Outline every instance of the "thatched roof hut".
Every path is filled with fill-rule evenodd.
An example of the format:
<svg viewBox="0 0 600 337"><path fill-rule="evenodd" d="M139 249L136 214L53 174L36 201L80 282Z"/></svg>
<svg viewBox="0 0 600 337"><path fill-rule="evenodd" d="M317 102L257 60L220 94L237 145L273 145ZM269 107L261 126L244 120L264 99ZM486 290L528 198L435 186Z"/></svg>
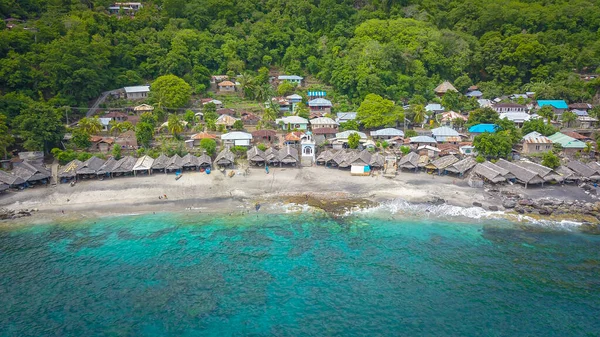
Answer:
<svg viewBox="0 0 600 337"><path fill-rule="evenodd" d="M24 161L15 166L13 170L13 174L21 178L27 182L35 182L51 178L52 174L49 170L42 166L31 162Z"/></svg>
<svg viewBox="0 0 600 337"><path fill-rule="evenodd" d="M9 185L2 183L0 183L0 192L7 190L9 187Z"/></svg>
<svg viewBox="0 0 600 337"><path fill-rule="evenodd" d="M247 159L251 162L257 165L260 164L264 164L265 160L266 162L266 157L264 152L259 149L255 146L254 146L247 151Z"/></svg>
<svg viewBox="0 0 600 337"><path fill-rule="evenodd" d="M154 161L154 159L153 158L147 155L143 155L145 156L138 158L133 168L134 173L135 172L142 171L148 171L149 174Z"/></svg>
<svg viewBox="0 0 600 337"><path fill-rule="evenodd" d="M233 165L235 160L235 155L228 149L230 148L226 148L220 152L217 156L215 160L215 166L231 166Z"/></svg>
<svg viewBox="0 0 600 337"><path fill-rule="evenodd" d="M563 181L572 180L574 180L579 178L577 175L577 174L567 167L561 165L555 169L556 173L558 173L563 179Z"/></svg>
<svg viewBox="0 0 600 337"><path fill-rule="evenodd" d="M488 161L477 164L474 168L472 172L478 176L487 180L493 183L497 183L506 181L505 176L509 174L507 170L492 163Z"/></svg>
<svg viewBox="0 0 600 337"><path fill-rule="evenodd" d="M76 171L78 167L82 164L82 162L76 159L72 161L61 167L58 171L58 178L61 179L70 179L75 178L77 174Z"/></svg>
<svg viewBox="0 0 600 337"><path fill-rule="evenodd" d="M533 171L515 164L503 159L499 159L496 163L496 165L505 169L509 171L515 178L519 182L525 184L525 188L529 184L541 184L546 181L540 175Z"/></svg>
<svg viewBox="0 0 600 337"><path fill-rule="evenodd" d="M286 146L279 151L279 158L281 163L286 164L291 164L296 165L299 161L298 152L296 148L292 147L289 145Z"/></svg>
<svg viewBox="0 0 600 337"><path fill-rule="evenodd" d="M212 160L210 156L209 156L205 153L204 153L197 159L198 161L198 165L201 167L206 167L211 166Z"/></svg>
<svg viewBox="0 0 600 337"><path fill-rule="evenodd" d="M16 175L0 170L0 183L3 183L10 186L10 187L14 187L25 183L26 181L22 178Z"/></svg>
<svg viewBox="0 0 600 337"><path fill-rule="evenodd" d="M76 171L77 175L84 175L97 174L97 171L102 167L105 162L106 161L102 159L95 156L92 156L78 167Z"/></svg>
<svg viewBox="0 0 600 337"><path fill-rule="evenodd" d="M445 168L447 172L452 172L460 175L464 175L467 171L471 169L477 164L475 160L470 156L469 156L464 159L452 164Z"/></svg>
<svg viewBox="0 0 600 337"><path fill-rule="evenodd" d="M428 155L420 155L418 161L417 166L421 168L427 166L428 162L429 164L430 159Z"/></svg>
<svg viewBox="0 0 600 337"><path fill-rule="evenodd" d="M198 162L198 157L195 156L190 153L189 153L183 157L182 160L182 167L186 169L197 169L199 165Z"/></svg>
<svg viewBox="0 0 600 337"><path fill-rule="evenodd" d="M567 167L573 171L578 177L583 178L590 179L594 179L596 178L596 174L594 170L588 166L576 160L571 160L567 165Z"/></svg>
<svg viewBox="0 0 600 337"><path fill-rule="evenodd" d="M536 173L543 178L545 182L552 181L561 182L565 179L562 176L553 170L545 166L526 160L522 160L514 163L519 166L520 166Z"/></svg>
<svg viewBox="0 0 600 337"><path fill-rule="evenodd" d="M354 157L351 160L351 165L354 166L368 166L371 160L372 155L369 151L365 149L365 150L358 152L360 153L355 153Z"/></svg>
<svg viewBox="0 0 600 337"><path fill-rule="evenodd" d="M134 157L130 156L126 156L119 160L115 165L112 170L112 173L123 174L132 172L137 160Z"/></svg>
<svg viewBox="0 0 600 337"><path fill-rule="evenodd" d="M265 157L265 161L269 164L273 164L278 163L280 162L279 153L279 151L272 147L270 148L268 148L264 153Z"/></svg>
<svg viewBox="0 0 600 337"><path fill-rule="evenodd" d="M169 171L176 170L180 170L183 168L182 163L182 159L178 154L174 154L176 155L172 156L165 168L165 169Z"/></svg>
<svg viewBox="0 0 600 337"><path fill-rule="evenodd" d="M163 154L162 154L154 160L154 161L151 168L154 170L164 170L169 163L170 162L170 158Z"/></svg>
<svg viewBox="0 0 600 337"><path fill-rule="evenodd" d="M114 157L110 157L109 159L104 162L102 166L98 169L96 173L97 175L101 175L112 174L114 167L117 165L118 161Z"/></svg>
<svg viewBox="0 0 600 337"><path fill-rule="evenodd" d="M370 161L369 160L369 165L372 167L380 168L384 166L385 164L385 157L379 153L376 153L372 155Z"/></svg>
<svg viewBox="0 0 600 337"><path fill-rule="evenodd" d="M448 156L441 157L437 159L431 163L435 169L439 170L440 172L445 169L449 166L459 161L459 159L453 155L446 155Z"/></svg>
<svg viewBox="0 0 600 337"><path fill-rule="evenodd" d="M339 151L333 159L337 164L338 167L343 168L347 168L351 166L353 161L357 154L355 151L349 150L346 151L342 150L343 151Z"/></svg>
<svg viewBox="0 0 600 337"><path fill-rule="evenodd" d="M597 162L591 162L587 164L593 171L594 169L595 175L600 175L600 164Z"/></svg>
<svg viewBox="0 0 600 337"><path fill-rule="evenodd" d="M398 163L398 167L401 168L410 169L414 169L418 168L419 156L416 152L411 152L401 158Z"/></svg>
<svg viewBox="0 0 600 337"><path fill-rule="evenodd" d="M320 153L316 160L317 164L324 165L329 161L331 160L334 154L331 150L325 150Z"/></svg>

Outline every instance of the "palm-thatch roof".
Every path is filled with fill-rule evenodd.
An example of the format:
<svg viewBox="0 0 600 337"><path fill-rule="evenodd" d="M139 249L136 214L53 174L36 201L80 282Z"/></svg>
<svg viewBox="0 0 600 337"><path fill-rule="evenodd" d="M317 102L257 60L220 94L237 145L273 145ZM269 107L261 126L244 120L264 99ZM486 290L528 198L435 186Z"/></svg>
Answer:
<svg viewBox="0 0 600 337"><path fill-rule="evenodd" d="M553 170L545 166L526 160L522 160L514 163L519 166L520 166L536 173L542 177L546 182L551 181L561 182L565 179L562 176Z"/></svg>
<svg viewBox="0 0 600 337"><path fill-rule="evenodd" d="M270 148L269 148L264 152L265 158L265 159L269 164L278 163L280 162L279 153L279 151L272 147Z"/></svg>
<svg viewBox="0 0 600 337"><path fill-rule="evenodd" d="M373 167L377 167L379 168L384 166L385 164L385 157L379 153L376 153L372 155L371 158L369 162L369 166Z"/></svg>
<svg viewBox="0 0 600 337"><path fill-rule="evenodd" d="M182 167L187 168L196 168L199 166L198 162L198 158L190 153L189 153L183 157L182 160Z"/></svg>
<svg viewBox="0 0 600 337"><path fill-rule="evenodd" d="M97 172L102 166L105 162L106 161L102 159L95 156L92 156L78 167L77 168L76 172L78 175L85 174L83 175L92 174L96 174Z"/></svg>
<svg viewBox="0 0 600 337"><path fill-rule="evenodd" d="M325 150L320 153L316 160L317 163L321 164L325 164L330 160L331 160L334 154L335 153L329 150Z"/></svg>
<svg viewBox="0 0 600 337"><path fill-rule="evenodd" d="M16 175L0 170L0 182L6 184L10 186L20 185L25 183L24 179Z"/></svg>
<svg viewBox="0 0 600 337"><path fill-rule="evenodd" d="M462 175L472 168L477 164L475 160L471 157L469 156L464 159L457 162L446 167L446 171L452 172L457 174Z"/></svg>
<svg viewBox="0 0 600 337"><path fill-rule="evenodd" d="M183 168L182 163L183 160L182 159L178 154L174 154L176 155L172 156L165 168L165 169L170 170L180 170Z"/></svg>
<svg viewBox="0 0 600 337"><path fill-rule="evenodd" d="M247 151L247 159L252 162L257 163L261 163L265 161L266 159L265 153L261 150L259 149L255 146L254 146Z"/></svg>
<svg viewBox="0 0 600 337"><path fill-rule="evenodd" d="M429 156L425 155L420 155L418 161L417 166L420 167L426 167L430 160Z"/></svg>
<svg viewBox="0 0 600 337"><path fill-rule="evenodd" d="M338 167L343 168L347 168L351 166L354 159L357 153L351 150L346 150L348 151L340 150L332 159L337 165Z"/></svg>
<svg viewBox="0 0 600 337"><path fill-rule="evenodd" d="M110 157L109 159L105 161L103 165L96 171L97 175L103 175L107 173L112 173L115 166L117 165L118 161L114 157Z"/></svg>
<svg viewBox="0 0 600 337"><path fill-rule="evenodd" d="M533 171L523 167L515 164L503 159L499 159L496 163L496 165L503 168L507 170L515 177L517 181L526 185L531 184L540 184L546 181L541 176Z"/></svg>
<svg viewBox="0 0 600 337"><path fill-rule="evenodd" d="M235 155L228 149L230 148L226 148L220 152L217 156L215 160L215 164L217 165L224 166L231 165L233 164L235 160Z"/></svg>
<svg viewBox="0 0 600 337"><path fill-rule="evenodd" d="M13 174L19 177L28 182L32 182L50 178L53 174L43 166L25 161L16 166L13 170Z"/></svg>
<svg viewBox="0 0 600 337"><path fill-rule="evenodd" d="M147 155L143 155L145 156L138 158L133 168L133 171L142 171L149 170L151 169L154 162L153 158Z"/></svg>
<svg viewBox="0 0 600 337"><path fill-rule="evenodd" d="M413 152L411 152L401 158L398 163L398 167L408 169L414 169L418 167L419 157L418 153Z"/></svg>
<svg viewBox="0 0 600 337"><path fill-rule="evenodd" d="M130 156L126 156L119 160L115 165L112 170L112 173L125 173L132 172L137 160L134 157Z"/></svg>
<svg viewBox="0 0 600 337"><path fill-rule="evenodd" d="M570 169L568 167L564 166L561 165L555 169L556 173L558 173L563 179L564 180L568 180L577 179L578 177L578 175Z"/></svg>
<svg viewBox="0 0 600 337"><path fill-rule="evenodd" d="M161 170L165 169L168 164L170 160L170 158L163 154L160 155L160 156L155 159L153 163L151 168L157 170Z"/></svg>
<svg viewBox="0 0 600 337"><path fill-rule="evenodd" d="M209 156L205 153L204 153L197 159L198 161L198 165L201 166L210 166L212 162L212 160L210 156Z"/></svg>
<svg viewBox="0 0 600 337"><path fill-rule="evenodd" d="M8 189L9 187L9 185L2 183L0 183L0 192Z"/></svg>
<svg viewBox="0 0 600 337"><path fill-rule="evenodd" d="M447 168L449 166L459 161L459 159L453 155L446 155L448 156L441 157L437 159L431 163L435 168L439 170L443 170Z"/></svg>
<svg viewBox="0 0 600 337"><path fill-rule="evenodd" d="M595 175L595 171L593 169L577 160L571 160L567 165L567 167L573 171L578 176L582 178L590 178Z"/></svg>
<svg viewBox="0 0 600 337"><path fill-rule="evenodd" d="M299 161L298 153L297 149L288 145L286 147L282 148L279 152L279 158L281 163L290 164L298 163Z"/></svg>
<svg viewBox="0 0 600 337"><path fill-rule="evenodd" d="M77 174L76 171L78 167L82 164L82 162L76 159L72 161L61 167L58 172L58 178L75 178Z"/></svg>
<svg viewBox="0 0 600 337"><path fill-rule="evenodd" d="M478 176L487 180L493 183L497 183L506 181L505 175L510 174L507 170L496 165L488 161L487 162L476 164L472 172Z"/></svg>
<svg viewBox="0 0 600 337"><path fill-rule="evenodd" d="M365 149L365 150L358 152L360 153L355 153L354 157L351 160L351 165L356 166L368 166L371 160L372 155L369 151Z"/></svg>
<svg viewBox="0 0 600 337"><path fill-rule="evenodd" d="M588 167L590 167L593 171L594 169L595 175L600 175L600 164L597 162L590 162L589 164L588 162Z"/></svg>
<svg viewBox="0 0 600 337"><path fill-rule="evenodd" d="M453 91L457 92L457 90L450 82L446 81L444 81L444 82L434 89L435 93L440 94L444 94L449 91Z"/></svg>

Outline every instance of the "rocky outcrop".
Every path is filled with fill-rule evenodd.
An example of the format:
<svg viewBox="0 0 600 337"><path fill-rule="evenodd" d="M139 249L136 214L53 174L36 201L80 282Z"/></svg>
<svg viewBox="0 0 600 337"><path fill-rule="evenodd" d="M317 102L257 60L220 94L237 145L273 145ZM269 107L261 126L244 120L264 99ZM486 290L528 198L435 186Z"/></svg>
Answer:
<svg viewBox="0 0 600 337"><path fill-rule="evenodd" d="M16 210L4 209L0 209L0 220L9 220L16 219L32 215L32 213L37 211L37 209L28 209Z"/></svg>

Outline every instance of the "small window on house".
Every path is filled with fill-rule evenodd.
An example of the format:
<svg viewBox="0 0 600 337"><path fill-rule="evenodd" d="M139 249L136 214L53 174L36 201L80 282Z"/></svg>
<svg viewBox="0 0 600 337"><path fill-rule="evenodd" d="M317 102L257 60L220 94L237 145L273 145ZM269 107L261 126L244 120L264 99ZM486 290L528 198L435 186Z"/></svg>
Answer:
<svg viewBox="0 0 600 337"><path fill-rule="evenodd" d="M536 150L540 150L540 146L538 145L536 145Z"/></svg>

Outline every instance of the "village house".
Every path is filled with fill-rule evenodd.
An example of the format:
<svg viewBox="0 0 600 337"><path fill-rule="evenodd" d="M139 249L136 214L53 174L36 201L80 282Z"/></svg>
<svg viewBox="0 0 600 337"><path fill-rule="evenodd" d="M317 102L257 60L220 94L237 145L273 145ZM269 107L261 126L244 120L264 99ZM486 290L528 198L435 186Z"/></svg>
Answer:
<svg viewBox="0 0 600 337"><path fill-rule="evenodd" d="M359 142L363 144L368 140L366 135L365 133L353 130L347 130L349 131L345 131L337 133L336 134L334 144L334 149L340 149L346 145L347 145L350 135L354 134L358 134L360 138Z"/></svg>
<svg viewBox="0 0 600 337"><path fill-rule="evenodd" d="M372 131L371 130L370 134L373 139L389 140L393 138L404 138L404 132L400 130L393 128L386 128L378 130Z"/></svg>
<svg viewBox="0 0 600 337"><path fill-rule="evenodd" d="M449 143L458 144L462 139L459 133L455 130L451 128L446 126L435 128L431 130L432 137L439 143Z"/></svg>
<svg viewBox="0 0 600 337"><path fill-rule="evenodd" d="M215 110L218 115L227 115L232 116L232 117L236 115L236 111L234 109L226 108L220 108Z"/></svg>
<svg viewBox="0 0 600 337"><path fill-rule="evenodd" d="M531 115L525 112L505 112L499 114L499 118L502 119L506 119L514 123L518 128L522 127L524 122L528 121L531 119L539 118L539 116L534 114L535 115Z"/></svg>
<svg viewBox="0 0 600 337"><path fill-rule="evenodd" d="M593 109L593 105L592 105L588 103L573 103L568 105L568 109L571 110L579 110L588 112L589 110Z"/></svg>
<svg viewBox="0 0 600 337"><path fill-rule="evenodd" d="M110 130L110 123L112 120L112 118L104 117L100 117L99 120L102 126L102 131L107 132Z"/></svg>
<svg viewBox="0 0 600 337"><path fill-rule="evenodd" d="M481 91L477 90L472 90L474 91L468 91L465 95L466 97L471 98L479 99L483 97L483 93Z"/></svg>
<svg viewBox="0 0 600 337"><path fill-rule="evenodd" d="M586 116L578 116L577 118L577 122L580 128L583 129L595 129L598 125L598 119L592 117Z"/></svg>
<svg viewBox="0 0 600 337"><path fill-rule="evenodd" d="M257 125L259 120L260 120L260 117L253 113L248 111L242 111L240 115L241 115L241 119L244 125Z"/></svg>
<svg viewBox="0 0 600 337"><path fill-rule="evenodd" d="M441 104L435 103L429 103L425 108L426 111L431 113L435 115L435 114L442 113L446 110L445 109Z"/></svg>
<svg viewBox="0 0 600 337"><path fill-rule="evenodd" d="M302 96L301 96L297 94L291 94L293 95L286 96L286 98L289 102L293 104L297 103L302 102Z"/></svg>
<svg viewBox="0 0 600 337"><path fill-rule="evenodd" d="M538 100L537 103L537 108L540 109L544 107L545 106L550 106L559 120L562 119L562 115L568 108L568 107L567 103L563 100Z"/></svg>
<svg viewBox="0 0 600 337"><path fill-rule="evenodd" d="M221 135L221 140L225 146L250 146L251 142L253 138L251 134L244 132L234 131L236 132L231 132Z"/></svg>
<svg viewBox="0 0 600 337"><path fill-rule="evenodd" d="M520 104L508 102L504 103L498 103L494 105L492 107L496 112L501 113L526 113L528 110L526 106Z"/></svg>
<svg viewBox="0 0 600 337"><path fill-rule="evenodd" d="M227 80L225 81L220 82L216 85L218 86L218 91L221 92L228 93L235 92L235 84L232 82Z"/></svg>
<svg viewBox="0 0 600 337"><path fill-rule="evenodd" d="M414 145L412 146L418 147L426 145L434 146L438 143L437 142L434 138L427 136L415 136L417 137L413 137L409 138L409 144Z"/></svg>
<svg viewBox="0 0 600 337"><path fill-rule="evenodd" d="M90 136L90 142L91 144L89 150L93 152L96 151L105 153L111 150L113 145L115 141L113 137Z"/></svg>
<svg viewBox="0 0 600 337"><path fill-rule="evenodd" d="M320 118L315 118L310 120L311 129L324 128L332 128L337 129L339 124L332 119L327 117L318 117Z"/></svg>
<svg viewBox="0 0 600 337"><path fill-rule="evenodd" d="M229 77L226 75L215 75L211 76L211 84L217 84L221 82L229 80Z"/></svg>
<svg viewBox="0 0 600 337"><path fill-rule="evenodd" d="M308 128L308 123L309 123L307 119L297 116L286 116L275 121L277 125L281 125L282 129L285 130L307 130Z"/></svg>
<svg viewBox="0 0 600 337"><path fill-rule="evenodd" d="M467 117L463 115L453 111L442 113L441 124L445 126L450 126L458 119L466 122L468 119Z"/></svg>
<svg viewBox="0 0 600 337"><path fill-rule="evenodd" d="M204 106L210 103L212 103L215 105L216 109L220 109L223 108L223 104L222 101L210 98L203 98L205 99L201 99L202 106Z"/></svg>
<svg viewBox="0 0 600 337"><path fill-rule="evenodd" d="M265 129L261 130L257 130L253 132L252 133L253 140L256 142L269 142L269 143L276 139L276 132L272 130L268 130Z"/></svg>
<svg viewBox="0 0 600 337"><path fill-rule="evenodd" d="M146 86L138 86L124 87L125 94L125 98L129 100L135 100L144 99L148 98L148 97L150 90L150 86L144 85Z"/></svg>
<svg viewBox="0 0 600 337"><path fill-rule="evenodd" d="M491 100L487 99L478 99L477 101L480 107L481 108L485 108L487 107L492 108L493 106L493 102Z"/></svg>
<svg viewBox="0 0 600 337"><path fill-rule="evenodd" d="M538 132L534 131L522 137L522 153L525 154L544 153L553 150L553 143L549 138L544 136Z"/></svg>
<svg viewBox="0 0 600 337"><path fill-rule="evenodd" d="M127 120L128 119L128 115L122 112L118 111L112 111L104 115L104 118L109 118L113 121L119 122L123 122Z"/></svg>
<svg viewBox="0 0 600 337"><path fill-rule="evenodd" d="M446 92L451 91L458 92L458 91L450 82L446 81L444 81L444 82L434 89L435 94L440 97L442 97L444 96Z"/></svg>
<svg viewBox="0 0 600 337"><path fill-rule="evenodd" d="M322 98L315 98L317 99L310 100L308 103L309 108L311 112L330 113L331 111L332 104L329 100Z"/></svg>
<svg viewBox="0 0 600 337"><path fill-rule="evenodd" d="M224 114L219 116L215 123L215 125L219 126L220 125L224 125L227 130L229 130L233 128L233 126L238 119L226 114Z"/></svg>
<svg viewBox="0 0 600 337"><path fill-rule="evenodd" d="M559 132L558 132L548 137L554 144L558 144L562 147L564 155L571 156L581 152L587 145L583 142L574 138Z"/></svg>
<svg viewBox="0 0 600 337"><path fill-rule="evenodd" d="M498 130L498 125L494 124L478 124L471 126L468 130L472 137L474 137L483 133L494 133Z"/></svg>
<svg viewBox="0 0 600 337"><path fill-rule="evenodd" d="M338 112L336 115L336 122L341 125L342 124L352 120L356 120L356 117L357 113L355 112Z"/></svg>
<svg viewBox="0 0 600 337"><path fill-rule="evenodd" d="M279 106L279 111L282 112L290 112L291 110L291 105L289 101L285 98L281 97L273 97L269 103L269 101L265 102L265 106L266 108L270 108L271 104L274 104Z"/></svg>
<svg viewBox="0 0 600 337"><path fill-rule="evenodd" d="M309 101L318 98L322 98L326 97L326 92L324 91L309 91L308 90L307 95Z"/></svg>
<svg viewBox="0 0 600 337"><path fill-rule="evenodd" d="M336 128L313 128L312 131L316 144L320 145L333 138L335 138L336 133L338 133L338 129Z"/></svg>
<svg viewBox="0 0 600 337"><path fill-rule="evenodd" d="M192 141L191 144L193 146L199 146L201 141L204 139L216 139L216 136L212 134L210 134L206 132L200 132L202 133L197 133L191 136L190 139Z"/></svg>
<svg viewBox="0 0 600 337"><path fill-rule="evenodd" d="M143 7L142 3L138 2L117 2L108 7L108 10L110 14L117 14L124 13L129 15L133 15Z"/></svg>
<svg viewBox="0 0 600 337"><path fill-rule="evenodd" d="M303 77L295 75L282 75L278 76L278 82L281 83L286 82L286 81L290 83L295 84L298 86L302 86Z"/></svg>

